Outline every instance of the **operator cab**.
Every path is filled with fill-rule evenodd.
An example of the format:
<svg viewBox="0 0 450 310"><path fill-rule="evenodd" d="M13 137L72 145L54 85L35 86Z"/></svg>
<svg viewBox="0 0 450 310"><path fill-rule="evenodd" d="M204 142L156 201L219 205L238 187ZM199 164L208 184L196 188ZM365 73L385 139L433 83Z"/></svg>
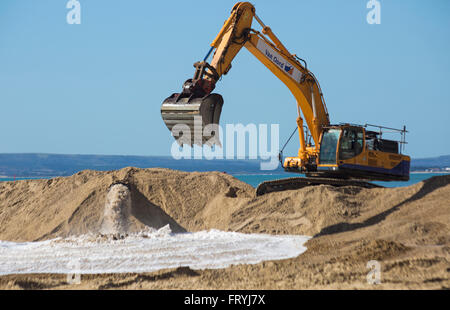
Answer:
<svg viewBox="0 0 450 310"><path fill-rule="evenodd" d="M399 153L399 143L405 143L404 138L405 129L400 131L402 134L402 140L398 141L382 139L382 132L370 131L366 130L367 125L364 126L345 124L341 125L330 126L324 129L321 139L320 146L320 151L317 169L320 174L334 177L353 178L385 181L400 180L409 180L409 174L410 158ZM376 126L381 128L385 127Z"/></svg>
<svg viewBox="0 0 450 310"><path fill-rule="evenodd" d="M338 128L330 128L325 130L322 137L321 144L319 163L323 165L336 165L337 162L336 157L340 160L344 160L356 157L358 155L364 150L364 128L352 127L342 128L336 127Z"/></svg>

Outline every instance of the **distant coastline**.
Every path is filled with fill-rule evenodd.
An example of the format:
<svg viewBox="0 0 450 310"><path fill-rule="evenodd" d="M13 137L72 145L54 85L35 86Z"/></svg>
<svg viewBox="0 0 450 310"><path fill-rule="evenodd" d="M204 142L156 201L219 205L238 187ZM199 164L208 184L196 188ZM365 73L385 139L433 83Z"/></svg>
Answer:
<svg viewBox="0 0 450 310"><path fill-rule="evenodd" d="M20 153L16 154L0 154L0 178L52 178L62 176L69 176L83 170L90 170L107 171L121 169L126 167L149 168L166 168L190 172L195 171L205 172L208 171L220 171L235 175L247 175L251 174L260 175L284 174L286 173L280 165L276 170L266 171L262 171L260 168L261 161L252 159L236 160L221 159L207 160L190 160L186 159L176 160L169 156L132 156L110 155L82 155L48 154L33 153L23 154ZM450 173L450 155L436 157L416 159L411 159L411 173L424 174L422 173L437 174L446 174Z"/></svg>
<svg viewBox="0 0 450 310"><path fill-rule="evenodd" d="M0 179L12 179L15 177L17 180L22 179L51 179L61 177L66 177L71 175L67 175L41 176L10 176L0 175ZM251 172L253 173L244 173L240 172L242 173L227 173L234 176L247 176L254 175L263 176L280 175L280 173L267 173L263 172L259 173ZM450 171L411 171L410 174L435 174L439 175L446 174L450 174ZM290 172L285 174L293 176L297 175L301 175L301 173L295 174L297 173Z"/></svg>

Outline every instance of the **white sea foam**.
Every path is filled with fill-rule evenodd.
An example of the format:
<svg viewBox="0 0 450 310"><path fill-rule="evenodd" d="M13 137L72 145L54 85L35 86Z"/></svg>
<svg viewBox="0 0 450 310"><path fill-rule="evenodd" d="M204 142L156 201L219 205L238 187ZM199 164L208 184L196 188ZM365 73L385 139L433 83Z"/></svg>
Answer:
<svg viewBox="0 0 450 310"><path fill-rule="evenodd" d="M303 244L311 237L290 235L282 236L277 236L262 234L246 234L213 230L191 233L173 234L167 225L159 230L150 230L128 236L117 240L113 236L85 235L63 239L59 238L45 241L20 243L0 241L0 274L37 273L77 273L81 274L92 273L150 272L166 268L174 268L182 266L188 266L193 269L212 269L223 268L236 264L253 264L268 260L279 260L298 256L306 250Z"/></svg>

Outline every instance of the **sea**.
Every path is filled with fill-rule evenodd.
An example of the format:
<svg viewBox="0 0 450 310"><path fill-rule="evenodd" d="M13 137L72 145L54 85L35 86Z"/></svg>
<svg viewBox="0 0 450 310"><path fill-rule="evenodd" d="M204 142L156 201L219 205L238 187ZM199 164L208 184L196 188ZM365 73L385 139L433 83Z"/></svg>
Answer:
<svg viewBox="0 0 450 310"><path fill-rule="evenodd" d="M300 174L289 173L265 174L247 174L243 173L235 174L229 173L234 177L256 188L259 184L265 181L286 178L294 177L298 176L301 177L305 175ZM384 187L404 187L415 184L432 177L440 175L449 175L449 173L426 173L420 172L414 173L414 172L410 174L410 181L402 181L380 182L371 182ZM14 178L8 177L2 177L0 181L16 181L34 179L49 179L52 177L18 177Z"/></svg>

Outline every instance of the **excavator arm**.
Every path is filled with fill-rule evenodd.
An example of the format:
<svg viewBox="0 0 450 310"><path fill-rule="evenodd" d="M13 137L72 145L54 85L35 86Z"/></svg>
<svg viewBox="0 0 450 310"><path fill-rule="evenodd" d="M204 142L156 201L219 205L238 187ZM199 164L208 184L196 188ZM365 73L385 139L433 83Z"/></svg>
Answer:
<svg viewBox="0 0 450 310"><path fill-rule="evenodd" d="M247 48L252 54L286 85L296 99L298 116L297 121L300 144L298 157L290 158L288 164L302 167L316 157L319 151L319 142L323 127L330 124L329 118L321 89L317 80L296 55L291 54L272 31L270 27L266 26L256 14L254 6L248 2L239 2L233 8L231 14L212 43L210 52L214 51L213 59L209 65L206 61L210 53L205 57L204 61L195 63L196 71L193 78L185 82L183 92L178 94L174 94L165 100L161 108L162 116L170 131L176 122L189 126L191 132L195 132L192 117L197 116L202 116L203 126L210 124L218 124L223 100L220 95L212 93L218 80L231 69L232 61L243 47ZM304 120L310 131L315 146L307 146L303 128ZM252 29L252 23L255 18L262 28L261 32ZM188 142L193 139L184 139L183 143ZM205 143L205 138L201 141Z"/></svg>

